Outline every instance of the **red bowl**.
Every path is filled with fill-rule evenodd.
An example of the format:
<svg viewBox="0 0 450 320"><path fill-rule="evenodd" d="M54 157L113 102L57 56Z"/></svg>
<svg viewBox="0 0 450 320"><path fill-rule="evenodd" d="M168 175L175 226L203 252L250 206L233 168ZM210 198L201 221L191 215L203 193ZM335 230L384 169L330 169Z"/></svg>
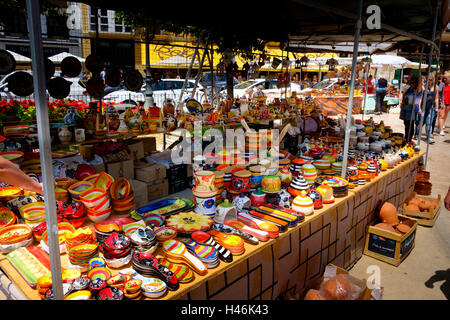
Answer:
<svg viewBox="0 0 450 320"><path fill-rule="evenodd" d="M80 164L82 165L79 165L75 173L75 178L80 181L96 173L96 169L94 167L84 164Z"/></svg>

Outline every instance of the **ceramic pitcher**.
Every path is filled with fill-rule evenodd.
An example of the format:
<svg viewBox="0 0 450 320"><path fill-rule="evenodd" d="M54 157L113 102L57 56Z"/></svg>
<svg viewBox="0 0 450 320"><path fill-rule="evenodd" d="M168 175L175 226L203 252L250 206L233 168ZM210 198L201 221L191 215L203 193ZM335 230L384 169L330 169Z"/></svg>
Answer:
<svg viewBox="0 0 450 320"><path fill-rule="evenodd" d="M58 129L58 135L61 142L61 143L66 144L70 142L72 138L72 134L69 130L67 126L63 126Z"/></svg>

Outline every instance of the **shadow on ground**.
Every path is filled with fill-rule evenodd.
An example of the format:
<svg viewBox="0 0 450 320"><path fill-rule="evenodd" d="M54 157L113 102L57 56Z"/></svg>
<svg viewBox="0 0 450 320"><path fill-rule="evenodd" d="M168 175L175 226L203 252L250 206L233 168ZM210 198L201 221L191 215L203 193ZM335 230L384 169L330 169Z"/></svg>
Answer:
<svg viewBox="0 0 450 320"><path fill-rule="evenodd" d="M448 300L450 300L450 269L446 269L448 270L439 270L435 271L435 274L428 279L425 283L426 288L433 288L435 283L438 282L445 281L441 284L440 289Z"/></svg>

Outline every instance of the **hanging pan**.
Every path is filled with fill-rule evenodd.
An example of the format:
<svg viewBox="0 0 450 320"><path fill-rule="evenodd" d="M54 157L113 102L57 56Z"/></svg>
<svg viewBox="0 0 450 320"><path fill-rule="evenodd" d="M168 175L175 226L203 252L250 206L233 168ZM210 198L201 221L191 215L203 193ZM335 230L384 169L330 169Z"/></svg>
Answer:
<svg viewBox="0 0 450 320"><path fill-rule="evenodd" d="M127 89L131 91L139 91L141 88L143 84L143 78L140 72L136 70L133 70L128 72L125 76L124 83Z"/></svg>
<svg viewBox="0 0 450 320"><path fill-rule="evenodd" d="M10 73L14 71L16 67L16 62L12 54L7 51L2 49L1 51L0 49L0 74L4 75Z"/></svg>
<svg viewBox="0 0 450 320"><path fill-rule="evenodd" d="M14 94L21 97L28 96L32 94L34 89L33 83L33 79L32 75L26 72L22 71L18 71L8 77L8 89Z"/></svg>
<svg viewBox="0 0 450 320"><path fill-rule="evenodd" d="M57 77L50 79L47 85L47 89L50 95L51 96L56 99L63 99L67 97L70 93L70 88L71 82L68 81L61 77Z"/></svg>
<svg viewBox="0 0 450 320"><path fill-rule="evenodd" d="M82 66L80 61L75 57L70 56L65 58L61 61L61 69L62 75L71 78L78 77L82 70Z"/></svg>

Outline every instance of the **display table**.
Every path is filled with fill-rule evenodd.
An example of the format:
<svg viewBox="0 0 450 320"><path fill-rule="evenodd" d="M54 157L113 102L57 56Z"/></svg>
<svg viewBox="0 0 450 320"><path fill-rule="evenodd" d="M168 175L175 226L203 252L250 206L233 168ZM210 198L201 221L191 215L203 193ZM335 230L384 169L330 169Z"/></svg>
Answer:
<svg viewBox="0 0 450 320"><path fill-rule="evenodd" d="M302 223L281 233L279 237L257 245L245 244L245 253L240 256L234 256L233 262L228 264L221 261L218 267L209 270L206 276L195 275L195 280L186 284L181 284L178 290L170 292L160 299L190 299L194 300L223 299L233 300L274 299L285 296L288 292L297 293L323 274L326 265L331 263L347 270L362 256L367 226L375 222L375 208L380 201L388 201L398 207L413 191L419 158L425 153L422 153L402 162L394 168L383 172L369 183L350 190L347 197L337 198L335 202L315 211L313 215L306 217ZM28 299L39 299L37 291L30 288L5 258L0 254L0 267L16 287L21 290ZM63 268L67 266L67 254L63 254L61 258ZM120 271L111 269L113 275ZM159 256L159 251L154 255Z"/></svg>
<svg viewBox="0 0 450 320"><path fill-rule="evenodd" d="M348 106L349 100L349 95L335 95L333 96L315 96L314 100L320 108L320 109L324 116L336 116L347 113ZM362 113L362 106L363 96L356 96L356 94L353 98L353 108L352 110L353 114L358 114Z"/></svg>
<svg viewBox="0 0 450 320"><path fill-rule="evenodd" d="M365 107L365 111L366 113L370 113L375 111L376 103L376 99L375 94L368 94L366 97ZM387 106L395 106L399 104L399 99L398 97L390 96L386 96L385 95L384 100L387 104Z"/></svg>

